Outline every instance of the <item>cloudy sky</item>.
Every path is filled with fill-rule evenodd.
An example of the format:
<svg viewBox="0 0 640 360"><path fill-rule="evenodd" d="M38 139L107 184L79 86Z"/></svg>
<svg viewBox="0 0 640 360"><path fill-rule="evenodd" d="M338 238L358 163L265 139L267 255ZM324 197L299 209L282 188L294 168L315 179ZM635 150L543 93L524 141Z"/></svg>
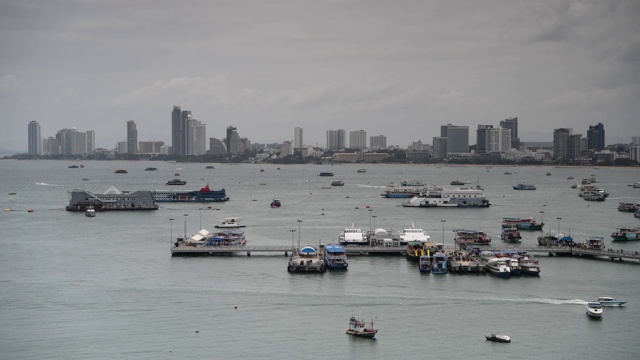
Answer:
<svg viewBox="0 0 640 360"><path fill-rule="evenodd" d="M470 143L474 143L477 124L497 124L503 119L518 115L521 140L551 141L553 128L570 127L584 136L589 125L603 122L608 142L629 142L631 136L640 135L640 3L636 0L384 0L240 0L236 1L114 0L2 0L0 4L0 148L27 150L27 123L35 119L41 124L43 137L53 136L60 128L94 129L98 147L114 148L116 142L126 138L126 120L134 120L138 125L139 140L163 140L170 144L170 115L173 104L192 111L193 116L207 125L207 137L223 138L226 126L235 125L241 135L255 142L279 142L292 139L294 126L303 127L305 144L325 146L326 129L366 130L369 136L386 134L388 144L406 145L415 140L431 143L441 124L470 125Z"/></svg>

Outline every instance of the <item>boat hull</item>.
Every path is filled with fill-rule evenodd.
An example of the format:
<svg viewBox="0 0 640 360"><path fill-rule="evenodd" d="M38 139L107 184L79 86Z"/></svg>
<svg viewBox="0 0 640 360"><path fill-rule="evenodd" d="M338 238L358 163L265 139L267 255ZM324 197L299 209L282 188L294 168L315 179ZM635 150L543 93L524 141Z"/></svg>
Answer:
<svg viewBox="0 0 640 360"><path fill-rule="evenodd" d="M377 330L376 330L372 332L362 332L351 330L346 330L346 334L348 334L356 337L369 338L374 338L377 333Z"/></svg>

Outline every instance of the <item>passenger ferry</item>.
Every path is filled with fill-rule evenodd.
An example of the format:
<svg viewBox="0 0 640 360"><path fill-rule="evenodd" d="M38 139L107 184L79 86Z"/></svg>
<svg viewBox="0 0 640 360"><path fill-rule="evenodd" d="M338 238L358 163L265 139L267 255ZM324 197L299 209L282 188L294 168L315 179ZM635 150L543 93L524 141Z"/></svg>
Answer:
<svg viewBox="0 0 640 360"><path fill-rule="evenodd" d="M325 263L327 268L332 269L336 269L345 270L348 268L347 257L346 253L343 247L339 245L327 245L325 249L324 258Z"/></svg>
<svg viewBox="0 0 640 360"><path fill-rule="evenodd" d="M542 230L544 223L542 222L538 222L533 218L515 218L505 217L502 221L502 227L506 228L515 226L518 230L531 230L533 231L538 230Z"/></svg>
<svg viewBox="0 0 640 360"><path fill-rule="evenodd" d="M504 258L493 258L489 259L485 267L487 271L494 275L498 277L507 278L511 277L511 269L508 263L508 259Z"/></svg>
<svg viewBox="0 0 640 360"><path fill-rule="evenodd" d="M501 236L501 240L510 243L520 243L522 238L517 228L515 227L508 228L503 226Z"/></svg>
<svg viewBox="0 0 640 360"><path fill-rule="evenodd" d="M420 193L423 190L412 187L402 187L398 188L392 187L388 187L381 195L382 197L389 198L411 198Z"/></svg>
<svg viewBox="0 0 640 360"><path fill-rule="evenodd" d="M365 233L362 229L358 228L352 223L351 227L348 227L341 231L339 237L339 245L368 245L369 243Z"/></svg>
<svg viewBox="0 0 640 360"><path fill-rule="evenodd" d="M405 245L411 241L418 241L423 243L431 241L429 234L420 228L416 228L413 222L410 228L405 228L399 235L399 245Z"/></svg>
<svg viewBox="0 0 640 360"><path fill-rule="evenodd" d="M616 231L611 234L613 241L633 241L640 240L640 226L635 228L617 228Z"/></svg>
<svg viewBox="0 0 640 360"><path fill-rule="evenodd" d="M489 200L485 198L483 190L470 188L450 188L434 187L426 190L406 201L401 205L405 207L446 207L469 208L482 208L490 206Z"/></svg>
<svg viewBox="0 0 640 360"><path fill-rule="evenodd" d="M199 190L153 190L152 194L154 201L159 202L222 202L230 200L226 195L225 189L217 190L211 190L208 184Z"/></svg>
<svg viewBox="0 0 640 360"><path fill-rule="evenodd" d="M540 266L538 261L534 259L529 255L525 255L517 258L518 262L521 269L523 275L534 276L539 276L541 271Z"/></svg>
<svg viewBox="0 0 640 360"><path fill-rule="evenodd" d="M536 188L534 185L530 184L525 184L521 183L513 187L513 189L516 190L536 190Z"/></svg>
<svg viewBox="0 0 640 360"><path fill-rule="evenodd" d="M638 203L628 203L620 202L618 207L618 211L627 212L635 212L636 210L640 209L640 204Z"/></svg>
<svg viewBox="0 0 640 360"><path fill-rule="evenodd" d="M84 212L91 207L96 211L119 210L157 210L159 206L154 203L151 191L120 192L115 187L111 186L104 194L93 193L88 191L76 189L70 192L70 201L66 208L67 211L80 211Z"/></svg>
<svg viewBox="0 0 640 360"><path fill-rule="evenodd" d="M468 230L459 229L455 230L452 230L456 233L455 238L455 242L460 245L489 245L492 239L484 231Z"/></svg>

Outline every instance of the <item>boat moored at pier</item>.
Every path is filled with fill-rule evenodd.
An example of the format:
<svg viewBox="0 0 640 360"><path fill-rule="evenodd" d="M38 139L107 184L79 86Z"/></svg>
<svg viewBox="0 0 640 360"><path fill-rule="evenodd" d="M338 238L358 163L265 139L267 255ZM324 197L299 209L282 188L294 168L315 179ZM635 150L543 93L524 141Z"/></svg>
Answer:
<svg viewBox="0 0 640 360"><path fill-rule="evenodd" d="M452 230L456 233L455 238L455 242L460 245L487 245L491 243L491 238L484 231L470 230L458 229L456 230Z"/></svg>
<svg viewBox="0 0 640 360"><path fill-rule="evenodd" d="M486 270L490 273L498 277L507 278L511 277L511 269L506 258L490 258L485 266Z"/></svg>
<svg viewBox="0 0 640 360"><path fill-rule="evenodd" d="M326 246L324 254L324 260L327 268L330 269L346 270L348 267L347 256L345 251L343 247L339 245L332 244Z"/></svg>
<svg viewBox="0 0 640 360"><path fill-rule="evenodd" d="M419 259L419 269L420 273L430 273L431 271L431 256L427 255L421 255Z"/></svg>
<svg viewBox="0 0 640 360"><path fill-rule="evenodd" d="M241 228L246 227L246 225L240 224L239 219L234 217L229 217L223 220L222 220L220 224L215 225L215 228L221 228L228 229Z"/></svg>
<svg viewBox="0 0 640 360"><path fill-rule="evenodd" d="M293 252L291 257L290 257L287 270L291 273L300 272L307 272L324 273L326 270L324 259L322 254L312 246L306 246Z"/></svg>
<svg viewBox="0 0 640 360"><path fill-rule="evenodd" d="M399 235L399 245L405 245L411 241L416 241L424 243L430 241L430 235L421 228L416 228L413 222L410 228L405 228Z"/></svg>
<svg viewBox="0 0 640 360"><path fill-rule="evenodd" d="M448 271L448 259L447 255L441 252L437 252L433 255L432 268L432 273L435 274L446 274Z"/></svg>
<svg viewBox="0 0 640 360"><path fill-rule="evenodd" d="M350 227L346 227L345 229L340 232L339 239L339 245L368 245L369 243L366 237L365 232L361 229L356 227L353 222Z"/></svg>

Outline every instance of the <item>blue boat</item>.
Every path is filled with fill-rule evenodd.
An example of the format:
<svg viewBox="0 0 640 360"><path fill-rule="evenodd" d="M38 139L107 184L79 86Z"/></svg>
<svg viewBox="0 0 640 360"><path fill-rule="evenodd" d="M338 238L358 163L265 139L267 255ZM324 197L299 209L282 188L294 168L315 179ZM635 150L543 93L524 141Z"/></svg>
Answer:
<svg viewBox="0 0 640 360"><path fill-rule="evenodd" d="M326 267L330 269L334 269L347 270L348 266L346 253L343 247L339 245L327 245L325 251L324 258Z"/></svg>
<svg viewBox="0 0 640 360"><path fill-rule="evenodd" d="M224 189L218 190L211 190L207 184L205 187L198 190L186 190L182 191L176 190L155 190L151 193L155 202L223 202L229 200Z"/></svg>
<svg viewBox="0 0 640 360"><path fill-rule="evenodd" d="M438 252L433 255L432 269L432 273L435 274L445 274L449 271L448 270L447 264L448 258L444 253Z"/></svg>
<svg viewBox="0 0 640 360"><path fill-rule="evenodd" d="M421 255L419 261L419 269L420 273L427 273L427 274L431 272L431 256L427 255Z"/></svg>

